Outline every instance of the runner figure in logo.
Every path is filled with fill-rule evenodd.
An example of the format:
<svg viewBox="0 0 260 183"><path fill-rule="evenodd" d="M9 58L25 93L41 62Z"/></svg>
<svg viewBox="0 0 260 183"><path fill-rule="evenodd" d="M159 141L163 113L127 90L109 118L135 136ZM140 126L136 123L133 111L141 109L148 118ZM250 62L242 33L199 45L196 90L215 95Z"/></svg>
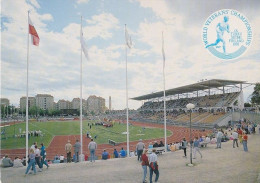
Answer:
<svg viewBox="0 0 260 183"><path fill-rule="evenodd" d="M229 32L229 27L228 20L229 20L228 16L224 16L224 18L223 22L218 23L216 29L217 34L217 38L215 42L215 43L210 44L205 47L207 48L213 46L215 46L219 44L219 42L222 42L223 44L223 53L226 54L226 44L223 36L225 31L227 31L229 34L230 30Z"/></svg>

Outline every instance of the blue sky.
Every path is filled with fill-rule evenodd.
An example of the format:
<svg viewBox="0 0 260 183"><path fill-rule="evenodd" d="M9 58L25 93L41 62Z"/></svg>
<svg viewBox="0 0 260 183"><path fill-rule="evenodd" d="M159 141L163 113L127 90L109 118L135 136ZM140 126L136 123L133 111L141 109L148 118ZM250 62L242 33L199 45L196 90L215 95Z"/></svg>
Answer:
<svg viewBox="0 0 260 183"><path fill-rule="evenodd" d="M19 98L26 95L27 10L31 10L30 16L40 37L40 47L30 46L29 96L34 96L38 93L47 93L53 95L56 102L60 99L71 100L75 97L79 97L80 70L80 43L79 39L80 27L80 17L83 16L83 32L87 43L90 61L83 57L83 98L87 98L90 94L104 97L108 107L108 97L112 96L112 108L117 109L125 109L125 48L124 27L125 23L133 41L133 47L128 53L129 98L157 91L163 90L162 75L161 32L164 30L166 63L166 89L177 87L197 82L202 79L219 79L242 80L252 83L260 81L260 28L260 1L254 0L233 0L227 1L223 0L215 1L200 0L195 2L190 0L130 0L1 0L1 96L10 99L11 104L19 105ZM209 15L216 11L224 8L235 9L246 15L253 27L253 41L249 50L239 59L228 61L220 60L213 56L204 48L201 38L203 24ZM129 104L130 108L138 108L142 103L130 100ZM244 90L245 101L252 92L253 87L249 87Z"/></svg>

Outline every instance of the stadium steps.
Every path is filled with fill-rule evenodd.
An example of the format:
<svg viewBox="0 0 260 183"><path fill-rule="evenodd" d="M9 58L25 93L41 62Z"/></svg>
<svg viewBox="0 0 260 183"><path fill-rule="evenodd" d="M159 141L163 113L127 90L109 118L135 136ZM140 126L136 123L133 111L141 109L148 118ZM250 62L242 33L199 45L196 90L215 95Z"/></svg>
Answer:
<svg viewBox="0 0 260 183"><path fill-rule="evenodd" d="M214 114L209 114L207 115L198 121L199 122L201 123L202 121L212 115ZM206 112L206 114L207 114L207 113Z"/></svg>

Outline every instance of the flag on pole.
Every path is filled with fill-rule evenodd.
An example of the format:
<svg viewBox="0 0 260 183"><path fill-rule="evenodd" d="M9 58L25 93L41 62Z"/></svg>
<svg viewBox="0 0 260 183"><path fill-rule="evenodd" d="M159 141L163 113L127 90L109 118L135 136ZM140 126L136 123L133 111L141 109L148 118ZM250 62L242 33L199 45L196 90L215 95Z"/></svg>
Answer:
<svg viewBox="0 0 260 183"><path fill-rule="evenodd" d="M162 49L163 63L163 67L165 67L165 58L164 45L164 40L163 31L162 34Z"/></svg>
<svg viewBox="0 0 260 183"><path fill-rule="evenodd" d="M128 47L129 48L133 47L132 46L132 42L131 37L128 33L127 29L125 27L125 34L126 44Z"/></svg>
<svg viewBox="0 0 260 183"><path fill-rule="evenodd" d="M81 33L80 40L82 48L82 50L86 58L89 60L88 52L86 43L83 36L83 32L81 28Z"/></svg>
<svg viewBox="0 0 260 183"><path fill-rule="evenodd" d="M38 46L39 46L39 42L40 40L36 30L29 16L29 34L31 34L31 38L33 45Z"/></svg>

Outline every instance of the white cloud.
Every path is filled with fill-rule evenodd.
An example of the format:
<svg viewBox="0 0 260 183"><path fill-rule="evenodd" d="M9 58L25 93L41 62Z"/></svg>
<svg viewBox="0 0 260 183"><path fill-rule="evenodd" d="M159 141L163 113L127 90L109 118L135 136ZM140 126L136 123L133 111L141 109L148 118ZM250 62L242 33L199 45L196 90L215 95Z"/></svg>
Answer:
<svg viewBox="0 0 260 183"><path fill-rule="evenodd" d="M107 39L112 37L112 30L114 31L117 29L119 29L118 23L119 23L118 19L111 14L109 13L101 13L103 14L95 15L93 16L91 20L86 20L87 24L87 26L84 26L83 29L84 34L86 39L90 39L94 37L100 37L104 39Z"/></svg>
<svg viewBox="0 0 260 183"><path fill-rule="evenodd" d="M76 2L78 3L76 4L80 4L87 3L90 1L88 0L77 0Z"/></svg>
<svg viewBox="0 0 260 183"><path fill-rule="evenodd" d="M40 6L37 1L38 0L30 0L30 2L34 7L39 9L40 7Z"/></svg>

